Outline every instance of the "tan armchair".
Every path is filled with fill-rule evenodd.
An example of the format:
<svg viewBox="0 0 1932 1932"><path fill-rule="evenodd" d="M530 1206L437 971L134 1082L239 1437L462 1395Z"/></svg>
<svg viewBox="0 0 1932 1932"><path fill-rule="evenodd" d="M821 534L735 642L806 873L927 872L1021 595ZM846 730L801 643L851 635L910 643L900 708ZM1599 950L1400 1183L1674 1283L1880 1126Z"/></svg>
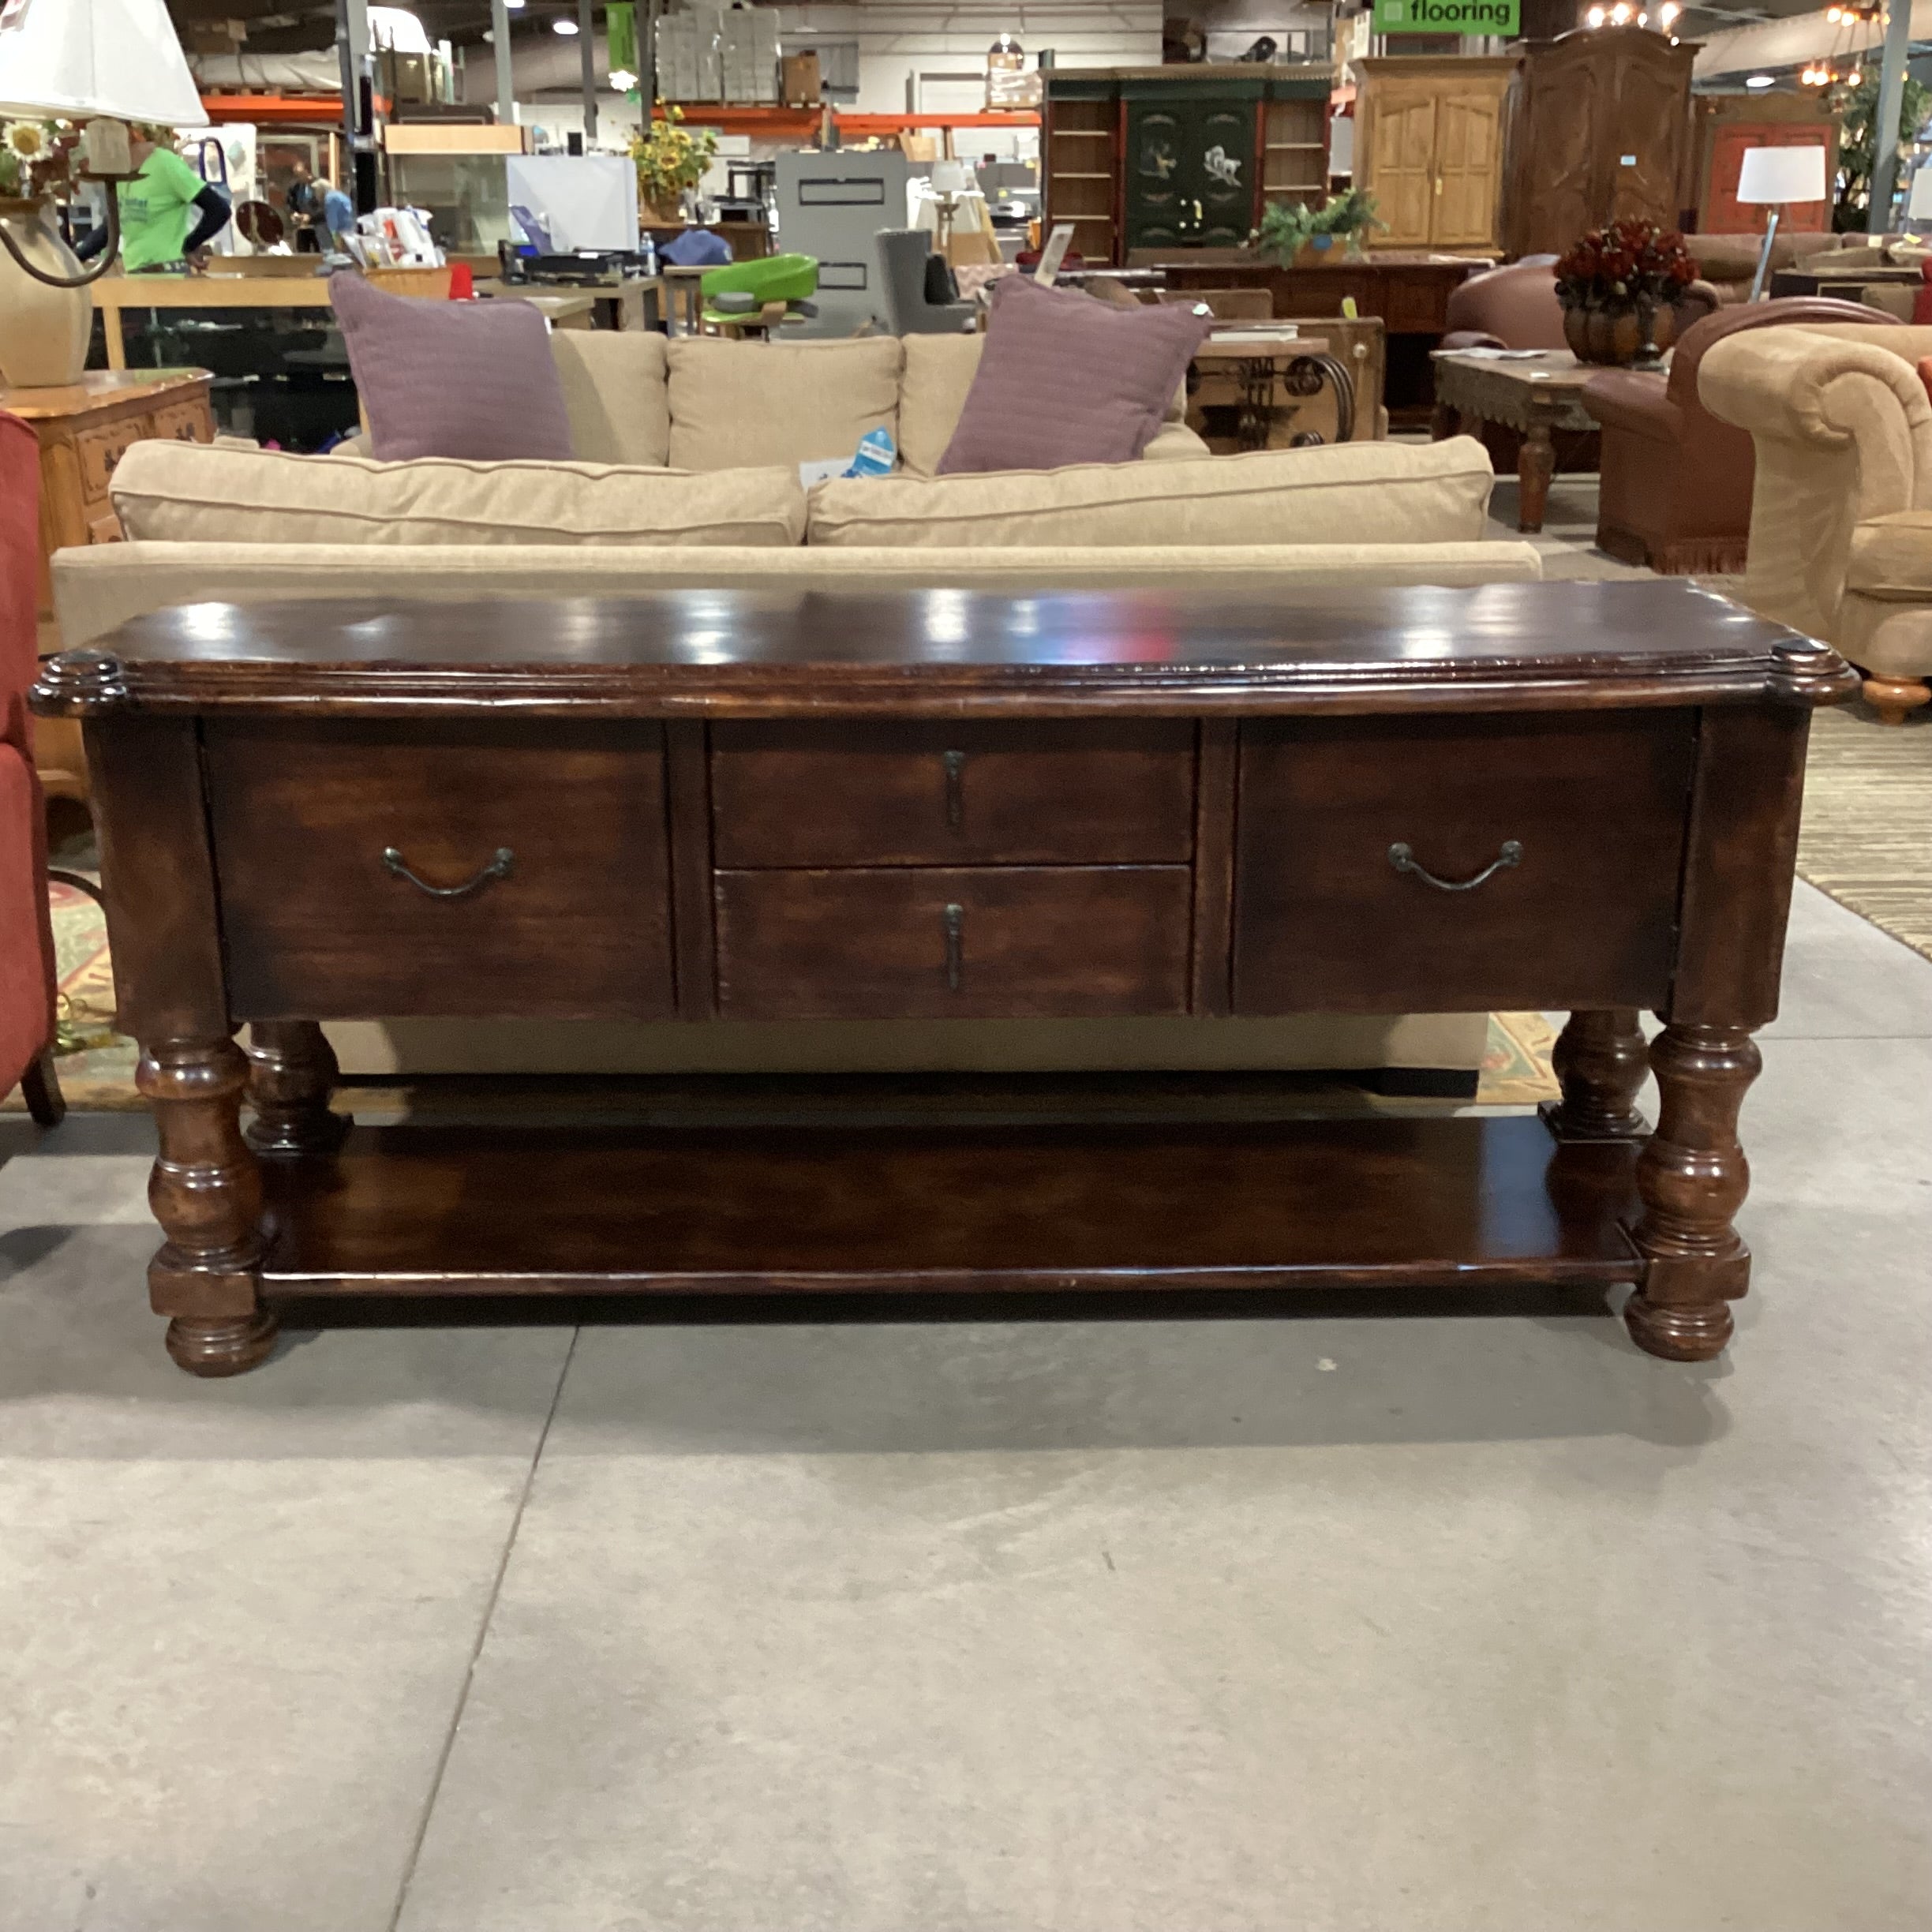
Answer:
<svg viewBox="0 0 1932 1932"><path fill-rule="evenodd" d="M1705 350L1699 372L1699 394L1708 410L1751 433L1757 463L1743 596L1754 609L1833 643L1865 673L1864 695L1889 724L1932 699L1926 680L1932 676L1932 406L1915 365L1932 354L1932 328L1853 326L1791 326L1732 335Z"/></svg>

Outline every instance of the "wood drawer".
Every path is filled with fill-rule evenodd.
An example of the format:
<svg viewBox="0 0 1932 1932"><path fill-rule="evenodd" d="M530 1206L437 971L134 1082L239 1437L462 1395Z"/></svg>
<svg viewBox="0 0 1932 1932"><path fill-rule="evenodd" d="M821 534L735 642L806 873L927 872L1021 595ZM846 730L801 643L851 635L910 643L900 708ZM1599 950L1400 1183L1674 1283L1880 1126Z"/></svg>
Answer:
<svg viewBox="0 0 1932 1932"><path fill-rule="evenodd" d="M107 499L114 470L127 448L152 434L152 418L140 417L78 432L73 440L80 465L83 498L91 504Z"/></svg>
<svg viewBox="0 0 1932 1932"><path fill-rule="evenodd" d="M237 1019L439 1017L656 1017L673 1010L663 739L656 724L436 724L211 723L206 728L207 777L232 1010ZM434 897L391 867L386 851L430 887L458 888L488 872L500 848L512 854L505 871L460 896Z"/></svg>
<svg viewBox="0 0 1932 1932"><path fill-rule="evenodd" d="M1233 993L1236 1013L1656 1006L1667 998L1672 964L1684 818L1694 751L1694 713L1660 710L1590 715L1264 721L1243 724L1241 735ZM1463 885L1497 862L1513 841L1521 857L1469 889L1442 890L1391 863L1391 847L1407 846L1416 865L1449 883Z"/></svg>
<svg viewBox="0 0 1932 1932"><path fill-rule="evenodd" d="M724 867L947 864L1134 864L1187 862L1193 851L1194 731L1185 720L1092 723L721 724L712 729L711 778L715 863Z"/></svg>
<svg viewBox="0 0 1932 1932"><path fill-rule="evenodd" d="M211 440L213 430L208 404L204 399L171 404L158 410L153 419L152 436L157 439L201 442Z"/></svg>
<svg viewBox="0 0 1932 1932"><path fill-rule="evenodd" d="M747 1019L1067 1017L1183 1013L1188 1008L1191 871L1185 867L725 871L715 875L719 1013Z"/></svg>

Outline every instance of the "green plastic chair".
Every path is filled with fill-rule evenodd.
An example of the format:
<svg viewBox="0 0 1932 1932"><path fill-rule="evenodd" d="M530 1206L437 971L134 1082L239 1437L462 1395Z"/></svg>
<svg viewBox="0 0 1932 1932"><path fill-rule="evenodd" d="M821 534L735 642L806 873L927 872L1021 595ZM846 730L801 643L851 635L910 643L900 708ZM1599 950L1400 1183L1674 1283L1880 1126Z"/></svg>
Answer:
<svg viewBox="0 0 1932 1932"><path fill-rule="evenodd" d="M816 293L818 267L816 257L792 253L732 263L710 270L701 279L702 322L705 326L735 335L756 329L767 332L788 322L802 322L818 312L808 298Z"/></svg>

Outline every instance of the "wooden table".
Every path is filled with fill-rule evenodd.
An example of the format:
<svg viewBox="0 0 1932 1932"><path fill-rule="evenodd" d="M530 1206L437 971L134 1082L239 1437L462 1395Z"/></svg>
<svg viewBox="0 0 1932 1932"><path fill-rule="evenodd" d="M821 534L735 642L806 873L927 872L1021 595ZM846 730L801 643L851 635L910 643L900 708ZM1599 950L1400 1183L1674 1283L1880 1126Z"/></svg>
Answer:
<svg viewBox="0 0 1932 1932"><path fill-rule="evenodd" d="M208 443L214 432L209 400L212 375L200 369L178 369L135 372L88 371L74 385L0 390L0 408L30 424L39 444L39 549L36 568L36 604L43 655L59 649L51 577L51 559L56 550L119 541L122 534L109 495L113 471L125 450L137 441L158 437ZM47 794L87 802L88 785L80 732L69 721L47 721L35 736L36 764Z"/></svg>
<svg viewBox="0 0 1932 1932"><path fill-rule="evenodd" d="M166 1238L148 1276L176 1361L200 1375L249 1368L271 1346L278 1298L419 1294L1429 1286L1634 1283L1625 1319L1653 1354L1702 1360L1723 1348L1750 1262L1732 1222L1747 1183L1735 1123L1777 998L1811 706L1850 697L1858 681L1833 651L1676 581L1301 591L1292 601L1177 593L717 592L552 603L330 601L158 612L51 663L32 696L41 713L83 719L95 779L122 1029L137 1035L161 1142L150 1197ZM1538 1118L946 1117L895 1088L886 1118L841 1118L814 1089L758 1125L358 1128L334 1114L324 1017L964 1020L1562 1008L1561 1102ZM1648 1057L1662 1097L1655 1132L1636 1116L1646 1006L1665 1023Z"/></svg>
<svg viewBox="0 0 1932 1932"><path fill-rule="evenodd" d="M1532 534L1541 530L1555 462L1552 435L1556 431L1590 432L1597 425L1583 406L1582 391L1597 368L1581 362L1567 350L1539 352L1533 358L1500 360L1461 350L1437 352L1433 436L1438 441L1483 421L1502 424L1523 434L1518 461L1520 530ZM1655 375L1661 389L1666 376L1661 367Z"/></svg>
<svg viewBox="0 0 1932 1932"><path fill-rule="evenodd" d="M1413 424L1426 421L1435 399L1430 354L1447 330L1449 295L1469 275L1492 265L1489 260L1419 251L1371 250L1362 260L1287 268L1245 249L1136 252L1131 264L1160 267L1170 290L1260 286L1270 291L1273 314L1279 319L1316 319L1340 315L1344 298L1354 298L1358 315L1382 318L1387 335L1386 399L1392 421Z"/></svg>
<svg viewBox="0 0 1932 1932"><path fill-rule="evenodd" d="M542 303L567 300L569 320L556 323L559 326L593 326L616 331L657 328L661 325L662 281L659 276L632 278L613 286L557 283L522 284L506 283L496 278L478 279L474 290L479 298L520 298Z"/></svg>
<svg viewBox="0 0 1932 1932"><path fill-rule="evenodd" d="M92 286L95 307L101 313L109 369L116 372L127 368L122 317L126 310L316 310L333 315L326 275L305 278L196 275L107 275ZM547 315L554 327L583 329L595 327L597 291L545 289L529 291L500 286L487 291L489 295L529 301Z"/></svg>

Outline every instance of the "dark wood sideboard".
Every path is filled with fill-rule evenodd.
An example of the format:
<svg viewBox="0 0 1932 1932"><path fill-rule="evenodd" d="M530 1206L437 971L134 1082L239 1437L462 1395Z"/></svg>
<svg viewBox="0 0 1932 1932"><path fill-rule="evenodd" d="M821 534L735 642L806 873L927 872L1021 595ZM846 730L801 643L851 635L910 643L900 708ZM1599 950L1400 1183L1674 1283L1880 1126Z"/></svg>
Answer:
<svg viewBox="0 0 1932 1932"><path fill-rule="evenodd" d="M1723 1347L1749 1263L1732 1222L1747 1183L1735 1123L1777 998L1810 709L1856 688L1835 653L1679 582L1303 591L1293 607L1196 593L683 593L611 601L201 606L148 617L47 665L36 708L84 721L123 1028L137 1037L162 1144L150 1196L165 1237L148 1278L176 1361L201 1375L247 1368L271 1347L278 1297L519 1292L1635 1284L1625 1318L1653 1353L1698 1360ZM847 1124L812 1118L692 1132L631 1125L357 1128L334 1113L324 1018L445 1016L748 1020L1391 1013L1563 1007L1559 1103L1537 1117ZM1665 1023L1647 1054L1662 1097L1654 1133L1635 1114L1646 1008Z"/></svg>

